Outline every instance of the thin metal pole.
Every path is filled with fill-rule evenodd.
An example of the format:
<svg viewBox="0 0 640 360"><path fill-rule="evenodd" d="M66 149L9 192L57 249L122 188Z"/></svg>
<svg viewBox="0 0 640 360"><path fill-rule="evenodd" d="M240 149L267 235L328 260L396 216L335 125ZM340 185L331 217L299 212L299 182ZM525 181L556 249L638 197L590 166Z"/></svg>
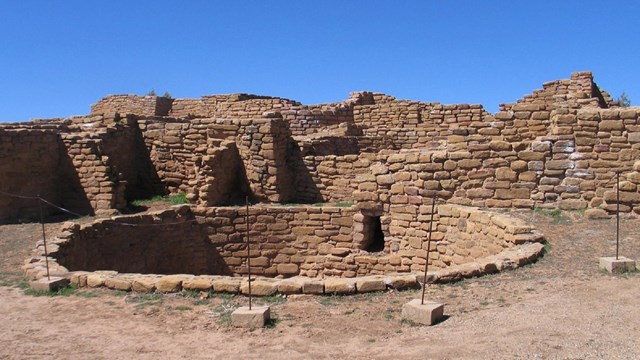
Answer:
<svg viewBox="0 0 640 360"><path fill-rule="evenodd" d="M47 278L50 282L50 275L48 259L48 255L45 229L42 205L42 200L38 194L38 199L37 197L38 202L40 217L40 221L42 229L42 237L44 245L44 252L46 268Z"/></svg>
<svg viewBox="0 0 640 360"><path fill-rule="evenodd" d="M427 253L425 263L424 277L423 284L421 302L422 305L424 305L424 300L427 283L427 276L428 268L430 253L430 247L432 235L432 228L434 216L436 199L437 199L437 195L434 195L432 199L431 215L430 220L429 227L429 231L427 245Z"/></svg>
<svg viewBox="0 0 640 360"><path fill-rule="evenodd" d="M250 231L249 222L249 198L250 197L246 196L246 213L245 217L246 227L246 235L247 257L247 268L248 274L249 304L249 310L253 309L252 308L252 293L251 284L252 280L251 278L250 255L250 248L249 229Z"/></svg>
<svg viewBox="0 0 640 360"><path fill-rule="evenodd" d="M617 201L616 222L616 260L619 260L619 241L620 219L620 172L618 171L616 172L617 180L617 184L616 188L617 196Z"/></svg>

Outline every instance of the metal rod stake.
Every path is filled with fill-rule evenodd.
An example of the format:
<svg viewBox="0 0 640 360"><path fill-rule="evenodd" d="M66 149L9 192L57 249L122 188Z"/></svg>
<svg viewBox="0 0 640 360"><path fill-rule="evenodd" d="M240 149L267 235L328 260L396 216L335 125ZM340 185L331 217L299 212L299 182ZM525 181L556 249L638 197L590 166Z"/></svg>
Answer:
<svg viewBox="0 0 640 360"><path fill-rule="evenodd" d="M616 172L617 182L616 190L617 196L617 200L616 204L617 208L616 213L616 260L619 260L619 242L620 220L620 172L618 171Z"/></svg>
<svg viewBox="0 0 640 360"><path fill-rule="evenodd" d="M427 277L429 260L430 252L430 247L432 235L432 228L434 216L435 208L435 204L437 199L437 195L434 195L432 199L431 216L429 226L429 231L427 245L427 253L425 263L425 267L423 284L421 301L421 305L424 305L424 300L427 283Z"/></svg>
<svg viewBox="0 0 640 360"><path fill-rule="evenodd" d="M246 227L246 235L247 257L247 264L248 278L249 306L249 310L253 309L252 308L252 293L251 284L252 280L251 278L250 255L250 244L249 233L250 229L249 224L249 198L250 197L246 196L246 213L245 217Z"/></svg>
<svg viewBox="0 0 640 360"><path fill-rule="evenodd" d="M42 204L42 200L38 194L38 199L37 197L38 202L40 217L40 221L42 229L42 237L44 245L44 251L46 270L47 278L50 282L50 275L48 257L48 252L47 248L46 237L44 221Z"/></svg>

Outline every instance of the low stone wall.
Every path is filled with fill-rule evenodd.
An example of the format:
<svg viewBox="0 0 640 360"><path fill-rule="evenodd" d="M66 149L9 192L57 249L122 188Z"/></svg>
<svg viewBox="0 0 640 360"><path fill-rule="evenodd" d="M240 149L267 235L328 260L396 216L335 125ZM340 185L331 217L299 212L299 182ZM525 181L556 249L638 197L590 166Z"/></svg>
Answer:
<svg viewBox="0 0 640 360"><path fill-rule="evenodd" d="M264 277L257 280L256 294L268 295L277 291L284 293L346 293L412 287L429 257L433 271L432 280L445 282L516 267L533 261L543 253L542 235L516 218L475 208L456 205L439 205L434 217L431 252L427 254L426 230L419 241L385 237L383 249L377 252L367 252L367 217L373 213L368 209L327 207L252 207L249 211L252 273ZM183 288L243 293L243 279L223 275L246 275L245 212L243 208L193 208L178 205L172 209L147 215L126 216L80 225L70 223L63 225L63 232L49 243L51 273L70 278L79 285L97 286L140 291L177 291ZM24 266L29 279L45 277L43 247L40 243L34 256ZM421 229L428 227L430 216L413 225ZM389 229L383 226L383 232L389 233ZM175 275L155 275L162 272Z"/></svg>

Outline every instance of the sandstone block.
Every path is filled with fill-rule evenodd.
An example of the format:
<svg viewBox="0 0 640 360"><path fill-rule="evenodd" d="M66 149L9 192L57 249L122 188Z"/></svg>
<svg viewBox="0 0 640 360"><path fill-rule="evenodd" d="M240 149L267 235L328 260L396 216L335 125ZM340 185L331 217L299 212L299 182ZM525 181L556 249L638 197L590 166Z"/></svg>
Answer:
<svg viewBox="0 0 640 360"><path fill-rule="evenodd" d="M396 275L392 276L387 276L385 279L385 283L389 286L397 290L401 290L406 289L415 288L418 284L417 280L415 275Z"/></svg>
<svg viewBox="0 0 640 360"><path fill-rule="evenodd" d="M212 289L212 284L210 279L195 278L191 280L187 280L183 281L182 286L184 289L188 290L207 291Z"/></svg>
<svg viewBox="0 0 640 360"><path fill-rule="evenodd" d="M141 292L148 293L155 291L156 285L156 279L149 278L143 277L139 277L141 278L134 278L132 282L132 290L137 292Z"/></svg>
<svg viewBox="0 0 640 360"><path fill-rule="evenodd" d="M598 127L599 131L604 131L606 132L614 130L624 130L624 122L620 120L603 120L599 122Z"/></svg>
<svg viewBox="0 0 640 360"><path fill-rule="evenodd" d="M325 294L351 294L356 292L356 285L354 279L329 278L324 280Z"/></svg>
<svg viewBox="0 0 640 360"><path fill-rule="evenodd" d="M530 190L525 188L516 188L512 189L496 189L495 195L496 199L528 199L530 196Z"/></svg>
<svg viewBox="0 0 640 360"><path fill-rule="evenodd" d="M575 163L573 161L569 160L551 160L546 163L545 167L548 169L553 170L561 170L572 169L575 167Z"/></svg>
<svg viewBox="0 0 640 360"><path fill-rule="evenodd" d="M585 216L589 219L605 219L609 218L609 215L605 210L597 208L593 208L591 209L587 209L585 212Z"/></svg>
<svg viewBox="0 0 640 360"><path fill-rule="evenodd" d="M392 176L394 175L379 175L375 177L378 184L384 186L388 186L394 183L395 183L395 178Z"/></svg>
<svg viewBox="0 0 640 360"><path fill-rule="evenodd" d="M382 291L386 290L386 285L383 277L362 277L356 280L356 286L357 292L361 293L378 291Z"/></svg>
<svg viewBox="0 0 640 360"><path fill-rule="evenodd" d="M295 275L299 273L299 266L296 264L291 263L289 264L278 264L277 266L277 270L278 274L284 275L287 276Z"/></svg>
<svg viewBox="0 0 640 360"><path fill-rule="evenodd" d="M161 292L166 293L175 292L179 292L181 289L183 279L181 277L171 276L162 276L156 283L156 289Z"/></svg>
<svg viewBox="0 0 640 360"><path fill-rule="evenodd" d="M540 152L526 151L522 151L518 153L518 158L525 161L539 161L544 160L545 156L545 154Z"/></svg>
<svg viewBox="0 0 640 360"><path fill-rule="evenodd" d="M236 294L239 292L241 279L237 278L220 278L212 280L213 290L216 292L222 292Z"/></svg>
<svg viewBox="0 0 640 360"><path fill-rule="evenodd" d="M277 291L277 284L272 281L268 281L260 279L255 279L251 284L251 292L253 296L269 296L275 294ZM242 281L240 288L242 294L249 295L249 281Z"/></svg>
<svg viewBox="0 0 640 360"><path fill-rule="evenodd" d="M619 198L621 203L640 203L640 193L635 192L619 191ZM613 203L617 202L617 196L616 191L606 191L604 194L604 200L608 203Z"/></svg>
<svg viewBox="0 0 640 360"><path fill-rule="evenodd" d="M514 182L517 178L517 173L510 168L508 167L504 167L496 169L495 175L497 180L504 180Z"/></svg>
<svg viewBox="0 0 640 360"><path fill-rule="evenodd" d="M131 280L115 277L113 278L109 278L105 280L105 286L110 289L118 290L123 291L130 291L132 287L132 283Z"/></svg>
<svg viewBox="0 0 640 360"><path fill-rule="evenodd" d="M104 286L107 277L103 275L94 273L92 273L87 275L87 286L90 287L94 287L92 288Z"/></svg>
<svg viewBox="0 0 640 360"><path fill-rule="evenodd" d="M277 286L278 286L278 292L281 294L287 295L292 294L298 294L302 293L302 283L298 281L290 279L280 281Z"/></svg>
<svg viewBox="0 0 640 360"><path fill-rule="evenodd" d="M510 151L512 147L513 146L509 143L505 141L491 141L489 144L490 149L494 151Z"/></svg>
<svg viewBox="0 0 640 360"><path fill-rule="evenodd" d="M304 294L317 294L319 295L324 294L324 282L320 280L312 279L304 279L302 285L302 290Z"/></svg>

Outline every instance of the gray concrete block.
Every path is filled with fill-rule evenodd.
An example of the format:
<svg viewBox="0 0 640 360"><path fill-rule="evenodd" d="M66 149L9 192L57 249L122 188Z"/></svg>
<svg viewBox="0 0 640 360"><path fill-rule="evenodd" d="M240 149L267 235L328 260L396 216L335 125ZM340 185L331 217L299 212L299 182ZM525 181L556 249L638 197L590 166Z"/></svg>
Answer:
<svg viewBox="0 0 640 360"><path fill-rule="evenodd" d="M431 326L444 317L444 304L431 301L424 301L424 304L421 304L421 299L415 299L403 305L402 312L402 319L408 320L415 323Z"/></svg>
<svg viewBox="0 0 640 360"><path fill-rule="evenodd" d="M611 273L621 273L631 271L635 271L636 267L636 261L622 256L619 256L617 260L615 257L601 257L599 260L599 269L604 270Z"/></svg>
<svg viewBox="0 0 640 360"><path fill-rule="evenodd" d="M241 307L235 310L232 314L232 322L235 327L250 328L260 328L264 326L266 322L270 320L270 307L266 306L252 306L251 310L247 307Z"/></svg>
<svg viewBox="0 0 640 360"><path fill-rule="evenodd" d="M69 284L69 280L65 278L57 277L52 277L48 280L46 277L37 280L31 281L29 283L30 288L35 291L43 291L52 292L64 287Z"/></svg>

